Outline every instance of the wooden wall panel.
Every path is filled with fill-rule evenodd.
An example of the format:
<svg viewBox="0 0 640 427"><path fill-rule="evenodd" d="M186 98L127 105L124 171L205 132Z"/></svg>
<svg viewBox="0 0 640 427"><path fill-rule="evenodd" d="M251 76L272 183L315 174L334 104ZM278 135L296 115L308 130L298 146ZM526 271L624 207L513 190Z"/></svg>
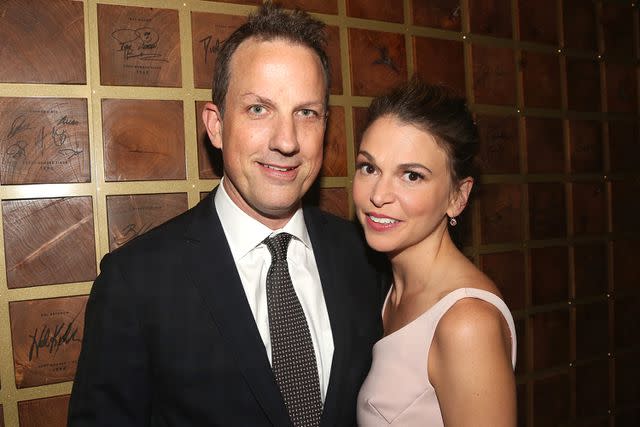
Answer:
<svg viewBox="0 0 640 427"><path fill-rule="evenodd" d="M53 427L62 427L66 426L66 422L68 410L69 395L44 398L18 402L18 407L20 427L40 427L44 426Z"/></svg>
<svg viewBox="0 0 640 427"><path fill-rule="evenodd" d="M186 172L184 142L183 103L179 101L104 99L102 103L102 116L105 157L105 180L110 181L119 181L185 179Z"/></svg>
<svg viewBox="0 0 640 427"><path fill-rule="evenodd" d="M107 196L107 208L109 232L109 249L113 250L123 245L132 239L141 235L181 213L188 209L187 193L175 193L173 194L144 194L113 196Z"/></svg>
<svg viewBox="0 0 640 427"><path fill-rule="evenodd" d="M282 0L284 7L307 9L328 24L327 47L332 76L329 119L322 176L306 199L340 216L350 219L354 211L350 196L354 156L366 122L366 109L372 98L417 73L429 81L442 82L465 96L479 128L481 171L477 196L453 230L467 257L495 280L514 315L518 338L517 382L519 426L635 426L640 422L640 399L637 386L638 328L632 328L639 310L637 260L640 256L640 232L636 220L640 154L638 96L640 48L640 5L630 0L402 0ZM30 307L86 299L100 258L118 245L194 205L220 181L222 152L212 149L200 118L203 104L210 100L213 63L221 42L264 0L184 0L180 2L112 0L0 1L0 122L0 200L3 209L0 250L5 272L0 279L0 327L0 361L8 365L1 368L0 425L64 425L71 374L13 378L15 354L38 311ZM68 163L54 143L73 140ZM25 315L16 322L16 306Z"/></svg>
<svg viewBox="0 0 640 427"><path fill-rule="evenodd" d="M11 250L5 251L5 261L8 288L17 288L59 283L79 282L93 280L96 275L96 262L92 202L90 197L70 197L64 198L18 200L2 200L2 209L4 245Z"/></svg>
<svg viewBox="0 0 640 427"><path fill-rule="evenodd" d="M90 157L87 106L86 99L42 98L12 98L0 98L0 135L4 136L0 141L0 151L2 155L2 161L0 165L0 181L2 185L15 184L58 183L90 182Z"/></svg>
<svg viewBox="0 0 640 427"><path fill-rule="evenodd" d="M181 87L181 60L177 11L168 9L136 7L98 4L98 31L100 50L100 76L102 85L125 85L148 86Z"/></svg>
<svg viewBox="0 0 640 427"><path fill-rule="evenodd" d="M0 69L0 82L25 83L86 84L85 47L83 9L83 1L18 0L5 0L0 5L0 38L1 42L0 55L2 62Z"/></svg>
<svg viewBox="0 0 640 427"><path fill-rule="evenodd" d="M25 301L10 302L11 329L16 388L30 387L74 380L84 329L85 308L88 297L83 296Z"/></svg>

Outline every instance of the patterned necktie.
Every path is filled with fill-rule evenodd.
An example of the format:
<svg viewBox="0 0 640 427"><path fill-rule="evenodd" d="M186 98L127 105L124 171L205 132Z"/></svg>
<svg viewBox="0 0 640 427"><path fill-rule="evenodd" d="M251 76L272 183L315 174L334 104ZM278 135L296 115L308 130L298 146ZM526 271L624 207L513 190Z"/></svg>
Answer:
<svg viewBox="0 0 640 427"><path fill-rule="evenodd" d="M281 233L264 241L272 256L272 262L267 274L266 284L269 325L272 350L272 368L291 420L295 427L319 426L323 407L321 399L317 365L312 340L303 310L293 287L287 262L287 249L292 236L286 233Z"/></svg>

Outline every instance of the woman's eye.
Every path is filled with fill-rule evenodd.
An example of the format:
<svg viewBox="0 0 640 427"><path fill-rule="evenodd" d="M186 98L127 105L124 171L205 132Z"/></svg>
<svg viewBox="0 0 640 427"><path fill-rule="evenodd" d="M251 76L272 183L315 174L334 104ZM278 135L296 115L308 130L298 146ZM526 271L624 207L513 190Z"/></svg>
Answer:
<svg viewBox="0 0 640 427"><path fill-rule="evenodd" d="M410 181L414 182L422 179L424 177L419 173L411 171L409 171L405 173L405 176L408 181Z"/></svg>
<svg viewBox="0 0 640 427"><path fill-rule="evenodd" d="M358 169L364 174L369 175L374 173L375 172L375 168L373 165L366 163L358 165Z"/></svg>

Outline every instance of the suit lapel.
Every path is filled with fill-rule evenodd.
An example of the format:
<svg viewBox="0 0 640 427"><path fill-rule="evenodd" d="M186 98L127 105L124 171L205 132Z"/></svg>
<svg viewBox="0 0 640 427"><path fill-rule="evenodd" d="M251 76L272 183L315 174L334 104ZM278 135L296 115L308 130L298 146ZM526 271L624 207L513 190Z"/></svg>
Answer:
<svg viewBox="0 0 640 427"><path fill-rule="evenodd" d="M199 291L224 341L225 347L235 355L240 370L246 382L273 425L280 426L291 425L280 393L271 370L262 340L259 334L218 216L215 210L213 198L215 190L194 209L193 221L186 235L188 250L184 253L185 270Z"/></svg>
<svg viewBox="0 0 640 427"><path fill-rule="evenodd" d="M322 286L331 326L334 344L334 351L328 388L324 404L321 426L332 426L337 425L336 418L340 412L340 408L343 403L342 394L344 372L349 343L347 333L348 313L344 306L345 298L342 293L348 288L343 275L336 273L336 266L340 263L335 257L335 248L328 237L330 233L326 230L324 219L316 212L310 209L305 209L305 220L312 244Z"/></svg>

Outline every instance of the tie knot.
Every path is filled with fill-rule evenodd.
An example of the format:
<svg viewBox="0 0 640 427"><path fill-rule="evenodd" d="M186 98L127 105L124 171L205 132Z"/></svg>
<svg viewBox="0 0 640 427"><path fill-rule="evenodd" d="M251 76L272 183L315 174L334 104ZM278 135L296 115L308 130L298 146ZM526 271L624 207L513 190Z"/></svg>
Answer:
<svg viewBox="0 0 640 427"><path fill-rule="evenodd" d="M268 237L264 241L271 254L272 258L272 262L286 260L287 251L289 243L293 235L286 233L280 233L272 237Z"/></svg>

